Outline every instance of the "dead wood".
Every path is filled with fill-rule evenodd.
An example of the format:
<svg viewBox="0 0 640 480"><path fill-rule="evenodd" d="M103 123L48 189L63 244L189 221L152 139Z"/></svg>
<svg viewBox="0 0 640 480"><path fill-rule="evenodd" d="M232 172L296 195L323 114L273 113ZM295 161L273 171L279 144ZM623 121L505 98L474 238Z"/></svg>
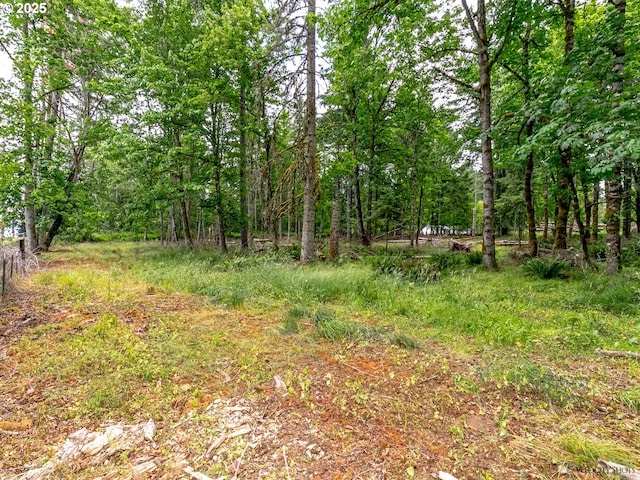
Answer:
<svg viewBox="0 0 640 480"><path fill-rule="evenodd" d="M599 349L595 352L601 355L613 357L618 357L629 358L640 359L640 353L624 351L615 351Z"/></svg>

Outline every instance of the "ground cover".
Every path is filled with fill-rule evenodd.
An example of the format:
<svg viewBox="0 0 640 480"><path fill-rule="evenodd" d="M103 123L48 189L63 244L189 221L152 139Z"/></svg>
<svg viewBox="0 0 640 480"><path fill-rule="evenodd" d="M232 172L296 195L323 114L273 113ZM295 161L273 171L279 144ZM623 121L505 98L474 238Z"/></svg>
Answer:
<svg viewBox="0 0 640 480"><path fill-rule="evenodd" d="M99 465L79 462L58 466L54 478L192 478L189 470L217 478L433 478L442 470L462 479L607 478L596 462L600 458L640 468L640 361L597 355L596 349L639 351L638 271L631 268L617 279L575 269L548 281L529 274L505 251L501 273L486 272L461 257L448 257L440 251L393 252L382 262L359 251L354 260L301 267L284 253L222 256L213 250L195 251L131 243L65 247L41 257L41 271L21 280L2 306L0 321L0 478L13 478L50 460L70 434L84 427L96 432L115 424L142 424L152 418L158 430L153 440L120 452Z"/></svg>

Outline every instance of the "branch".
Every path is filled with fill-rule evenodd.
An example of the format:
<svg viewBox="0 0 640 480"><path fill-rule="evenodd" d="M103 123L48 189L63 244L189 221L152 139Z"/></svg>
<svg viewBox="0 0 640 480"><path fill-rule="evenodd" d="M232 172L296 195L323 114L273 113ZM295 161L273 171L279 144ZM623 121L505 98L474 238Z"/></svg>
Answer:
<svg viewBox="0 0 640 480"><path fill-rule="evenodd" d="M503 63L500 65L502 66L510 73L520 81L525 87L527 86L529 82L519 73L508 65Z"/></svg>
<svg viewBox="0 0 640 480"><path fill-rule="evenodd" d="M0 41L0 45L4 51L10 59L15 66L16 62L14 58L9 51L4 43L5 42Z"/></svg>
<svg viewBox="0 0 640 480"><path fill-rule="evenodd" d="M473 18L472 14L467 4L466 0L462 0L462 4L466 14L470 27L472 31L477 44L480 49L481 47L482 41L475 22Z"/></svg>
<svg viewBox="0 0 640 480"><path fill-rule="evenodd" d="M437 72L454 83L458 84L458 85L471 90L475 92L479 92L479 88L472 85L460 79L449 74L443 70L438 67L433 67Z"/></svg>

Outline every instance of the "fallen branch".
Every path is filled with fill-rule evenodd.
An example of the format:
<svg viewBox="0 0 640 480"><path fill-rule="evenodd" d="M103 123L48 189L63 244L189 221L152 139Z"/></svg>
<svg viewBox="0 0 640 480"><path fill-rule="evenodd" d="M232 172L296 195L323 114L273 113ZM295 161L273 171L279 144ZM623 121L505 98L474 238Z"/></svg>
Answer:
<svg viewBox="0 0 640 480"><path fill-rule="evenodd" d="M640 353L624 351L615 351L598 349L596 352L598 354L613 357L620 357L629 358L640 359Z"/></svg>
<svg viewBox="0 0 640 480"><path fill-rule="evenodd" d="M364 375L365 375L377 378L384 378L384 377L364 371L354 366L353 366L341 361L338 361L339 363L356 371Z"/></svg>

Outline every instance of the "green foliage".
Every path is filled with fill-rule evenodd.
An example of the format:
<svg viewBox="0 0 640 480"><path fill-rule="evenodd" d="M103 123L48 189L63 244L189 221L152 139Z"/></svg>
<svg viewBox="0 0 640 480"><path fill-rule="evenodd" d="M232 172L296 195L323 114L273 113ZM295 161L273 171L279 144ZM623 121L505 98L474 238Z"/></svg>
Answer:
<svg viewBox="0 0 640 480"><path fill-rule="evenodd" d="M482 265L483 261L483 256L481 251L477 250L473 250L466 255L466 259L469 265L472 266Z"/></svg>
<svg viewBox="0 0 640 480"><path fill-rule="evenodd" d="M568 266L567 262L557 259L552 259L532 258L525 263L522 267L523 270L527 275L534 276L540 279L550 279L564 277Z"/></svg>

